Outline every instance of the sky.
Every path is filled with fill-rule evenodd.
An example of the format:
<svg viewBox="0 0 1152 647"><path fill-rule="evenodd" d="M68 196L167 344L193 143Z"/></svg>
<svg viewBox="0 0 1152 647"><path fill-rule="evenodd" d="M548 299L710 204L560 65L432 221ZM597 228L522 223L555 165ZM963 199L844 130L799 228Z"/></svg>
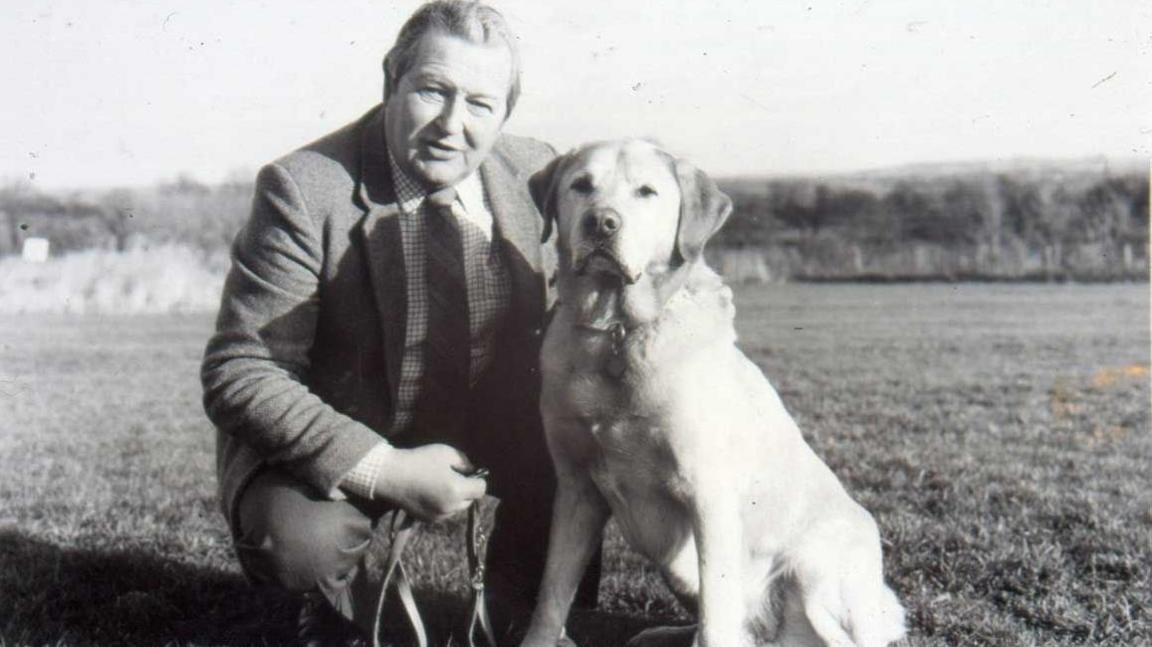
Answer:
<svg viewBox="0 0 1152 647"><path fill-rule="evenodd" d="M797 2L753 0L583 1L493 0L521 39L524 93L505 130L546 140L562 150L592 139L649 136L716 176L840 173L920 163L1033 158L1152 157L1152 3L1141 0L975 0L956 2L842 0ZM380 60L417 1L270 1L174 0L8 1L0 25L0 81L7 97L0 115L0 182L25 181L44 189L140 185L187 175L206 182L251 177L259 166L359 117L381 97Z"/></svg>

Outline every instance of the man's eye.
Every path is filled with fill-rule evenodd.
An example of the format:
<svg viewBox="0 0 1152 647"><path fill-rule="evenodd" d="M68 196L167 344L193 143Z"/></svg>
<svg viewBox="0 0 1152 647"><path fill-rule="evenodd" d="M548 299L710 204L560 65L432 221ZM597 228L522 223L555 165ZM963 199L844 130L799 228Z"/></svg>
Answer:
<svg viewBox="0 0 1152 647"><path fill-rule="evenodd" d="M593 188L591 180L588 176L581 176L573 181L570 186L572 190L582 194L588 194L592 192Z"/></svg>
<svg viewBox="0 0 1152 647"><path fill-rule="evenodd" d="M424 87L417 90L417 95L422 99L432 101L438 101L443 97L443 93L439 88L433 87Z"/></svg>
<svg viewBox="0 0 1152 647"><path fill-rule="evenodd" d="M478 115L485 115L492 114L495 110L494 106L489 103L482 101L477 101L473 100L468 102L469 110Z"/></svg>
<svg viewBox="0 0 1152 647"><path fill-rule="evenodd" d="M643 185L636 190L636 194L640 197L646 198L655 196L659 193L652 187L648 185Z"/></svg>

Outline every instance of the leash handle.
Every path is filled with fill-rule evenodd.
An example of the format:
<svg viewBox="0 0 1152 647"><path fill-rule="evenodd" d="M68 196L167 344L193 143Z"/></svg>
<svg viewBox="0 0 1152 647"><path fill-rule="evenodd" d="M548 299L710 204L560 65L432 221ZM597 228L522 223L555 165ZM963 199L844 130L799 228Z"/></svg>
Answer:
<svg viewBox="0 0 1152 647"><path fill-rule="evenodd" d="M404 550L412 538L419 525L418 521L399 508L393 514L390 524L390 534L391 542L375 611L372 641L373 647L383 647L380 642L380 633L383 604L390 586L394 586L413 630L418 647L428 647L427 632L416 605L410 582L401 559ZM481 526L479 502L474 500L468 508L466 547L472 593L472 603L467 632L468 647L479 647L476 638L478 629L488 647L497 647L495 635L487 609L485 590L485 567L483 561L487 546L487 534ZM465 475L474 478L486 478L489 472L484 467L467 472L456 470Z"/></svg>
<svg viewBox="0 0 1152 647"><path fill-rule="evenodd" d="M391 541L383 578L377 600L372 629L372 647L382 647L380 640L380 627L383 605L390 585L394 586L413 630L418 647L428 647L427 632L417 607L409 578L400 559L405 548L412 538L418 526L418 521L401 509L397 509L393 514L391 521L390 535Z"/></svg>

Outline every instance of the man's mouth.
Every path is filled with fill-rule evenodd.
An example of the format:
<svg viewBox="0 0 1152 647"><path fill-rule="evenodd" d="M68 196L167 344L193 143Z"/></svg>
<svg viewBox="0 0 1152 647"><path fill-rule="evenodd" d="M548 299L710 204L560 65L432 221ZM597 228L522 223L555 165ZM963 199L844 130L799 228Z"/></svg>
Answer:
<svg viewBox="0 0 1152 647"><path fill-rule="evenodd" d="M639 273L634 274L630 272L622 260L610 248L603 246L598 246L586 254L579 260L575 269L578 276L597 274L606 274L616 276L626 284L634 284L640 279Z"/></svg>
<svg viewBox="0 0 1152 647"><path fill-rule="evenodd" d="M436 159L447 159L453 157L461 152L458 148L441 142L433 141L424 141L423 146L429 157Z"/></svg>

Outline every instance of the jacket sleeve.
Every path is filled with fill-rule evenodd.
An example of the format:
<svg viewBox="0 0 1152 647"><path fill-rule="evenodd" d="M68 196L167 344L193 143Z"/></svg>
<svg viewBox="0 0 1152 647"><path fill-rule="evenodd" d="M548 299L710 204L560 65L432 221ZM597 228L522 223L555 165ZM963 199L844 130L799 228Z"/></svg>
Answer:
<svg viewBox="0 0 1152 647"><path fill-rule="evenodd" d="M331 492L344 474L383 439L375 431L333 409L308 389L307 381L319 307L319 279L324 257L320 229L308 212L306 202L293 178L283 167L273 164L262 169L257 179L251 217L236 239L232 251L232 266L225 283L216 331L207 345L201 371L206 414L218 428L258 450L268 464L282 466L323 493Z"/></svg>

